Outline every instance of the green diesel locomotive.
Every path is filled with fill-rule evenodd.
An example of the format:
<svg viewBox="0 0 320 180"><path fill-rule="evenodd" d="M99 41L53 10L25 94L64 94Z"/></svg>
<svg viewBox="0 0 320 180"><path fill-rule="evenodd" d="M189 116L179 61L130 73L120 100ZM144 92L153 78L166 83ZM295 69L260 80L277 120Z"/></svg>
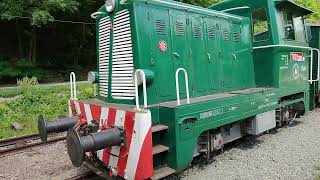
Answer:
<svg viewBox="0 0 320 180"><path fill-rule="evenodd" d="M68 131L67 140L67 147L71 162L76 166L86 165L101 176L117 176L127 179L160 179L188 168L194 157L199 156L209 157L213 152L218 151L226 144L247 135L256 135L285 124L295 117L299 116L312 109L319 103L319 25L306 25L305 18L311 11L287 0L227 0L207 8L203 8L168 0L107 0L104 6L90 16L96 20L98 65L97 71L89 73L89 81L97 85L98 96L87 100L77 100L75 90L74 73L72 77L72 97L70 101L70 117L53 121L46 122L42 116L39 117L39 131L44 142L49 132Z"/></svg>

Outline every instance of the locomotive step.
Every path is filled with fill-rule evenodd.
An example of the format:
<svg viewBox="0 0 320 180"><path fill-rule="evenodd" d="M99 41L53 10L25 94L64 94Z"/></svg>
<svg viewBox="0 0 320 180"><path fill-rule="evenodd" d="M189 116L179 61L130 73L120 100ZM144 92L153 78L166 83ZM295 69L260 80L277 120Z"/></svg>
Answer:
<svg viewBox="0 0 320 180"><path fill-rule="evenodd" d="M153 155L155 155L169 150L169 147L159 144L160 145L155 145L153 148Z"/></svg>
<svg viewBox="0 0 320 180"><path fill-rule="evenodd" d="M161 131L169 129L168 128L168 126L159 124L152 127L152 133L153 133Z"/></svg>
<svg viewBox="0 0 320 180"><path fill-rule="evenodd" d="M165 166L164 167L158 168L154 170L154 175L149 179L153 180L157 180L168 176L176 172L175 170L169 167Z"/></svg>

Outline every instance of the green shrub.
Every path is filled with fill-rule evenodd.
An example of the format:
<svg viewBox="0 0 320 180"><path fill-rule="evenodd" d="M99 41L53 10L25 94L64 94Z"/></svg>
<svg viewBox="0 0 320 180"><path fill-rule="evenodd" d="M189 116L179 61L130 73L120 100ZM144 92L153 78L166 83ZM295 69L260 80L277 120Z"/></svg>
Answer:
<svg viewBox="0 0 320 180"><path fill-rule="evenodd" d="M0 139L9 137L14 136L18 136L37 132L37 119L40 114L43 114L47 120L57 119L56 118L62 115L67 115L68 111L68 101L70 97L70 88L68 84L64 85L54 86L32 86L28 88L15 88L23 92L22 96L12 101L0 103ZM78 97L80 99L87 99L93 95L92 84L82 83L77 85ZM24 129L20 131L16 131L12 130L11 125L14 122L24 125ZM10 92L13 92L14 88L10 88ZM4 92L4 90L0 89L0 93Z"/></svg>
<svg viewBox="0 0 320 180"><path fill-rule="evenodd" d="M62 67L45 67L45 69L34 65L28 60L24 59L16 60L12 60L12 61L0 59L0 82L3 83L12 83L16 81L16 79L20 79L24 77L31 77L35 76L39 82L55 82L68 81L69 79L70 72L75 72L77 75L77 81L79 81L86 80L87 76L86 72L81 66L77 65L66 65Z"/></svg>
<svg viewBox="0 0 320 180"><path fill-rule="evenodd" d="M21 87L28 87L32 86L39 85L37 78L37 77L32 76L34 77L31 78L25 77L21 79L17 79L17 85Z"/></svg>

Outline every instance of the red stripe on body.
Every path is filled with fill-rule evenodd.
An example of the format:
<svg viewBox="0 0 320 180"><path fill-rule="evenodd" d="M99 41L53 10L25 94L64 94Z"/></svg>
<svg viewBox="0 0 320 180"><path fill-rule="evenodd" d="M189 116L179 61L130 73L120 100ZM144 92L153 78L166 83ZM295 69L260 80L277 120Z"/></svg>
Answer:
<svg viewBox="0 0 320 180"><path fill-rule="evenodd" d="M90 104L90 108L93 120L97 121L98 123L100 122L101 112L102 107L101 106L91 105Z"/></svg>
<svg viewBox="0 0 320 180"><path fill-rule="evenodd" d="M75 103L74 100L70 100L69 103L70 101L70 106L72 114L72 115L76 115L77 114L76 109Z"/></svg>
<svg viewBox="0 0 320 180"><path fill-rule="evenodd" d="M104 128L106 129L111 126L114 126L115 124L116 112L117 110L113 108L110 108L108 114L108 120L106 125L103 126L107 126ZM108 165L109 163L111 150L110 148L108 149L104 149L103 153L102 160L105 165Z"/></svg>
<svg viewBox="0 0 320 180"><path fill-rule="evenodd" d="M134 129L134 123L135 113L131 112L126 112L125 118L124 127L126 131L126 146L120 149L119 159L118 162L117 167L119 172L118 172L121 177L124 177L125 173L124 171L126 167L128 157L128 153L130 148L131 141Z"/></svg>
<svg viewBox="0 0 320 180"><path fill-rule="evenodd" d="M152 144L152 128L150 128L147 134L142 147L141 150L139 159L137 167L135 176L135 180L142 180L147 179L153 176L153 163Z"/></svg>
<svg viewBox="0 0 320 180"><path fill-rule="evenodd" d="M87 119L84 106L84 103L80 103L79 101L80 113L80 119L79 124L82 125L87 124Z"/></svg>

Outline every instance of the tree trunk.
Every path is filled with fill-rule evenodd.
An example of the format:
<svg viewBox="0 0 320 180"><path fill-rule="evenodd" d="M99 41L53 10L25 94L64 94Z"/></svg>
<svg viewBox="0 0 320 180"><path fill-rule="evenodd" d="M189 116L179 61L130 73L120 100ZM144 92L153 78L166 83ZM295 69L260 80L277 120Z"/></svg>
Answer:
<svg viewBox="0 0 320 180"><path fill-rule="evenodd" d="M37 62L37 33L36 29L34 29L33 38L33 50L32 61L35 66Z"/></svg>
<svg viewBox="0 0 320 180"><path fill-rule="evenodd" d="M29 55L28 57L29 59L32 63L33 64L35 65L36 63L37 57L36 59L37 53L37 35L36 28L33 27L31 33L30 43L29 48Z"/></svg>
<svg viewBox="0 0 320 180"><path fill-rule="evenodd" d="M76 58L74 60L74 65L79 65L79 62L81 58L82 54L81 52L82 52L84 46L85 40L85 29L86 31L85 27L86 28L84 24L82 26L82 34L81 39L79 45L80 43L78 50L78 52Z"/></svg>
<svg viewBox="0 0 320 180"><path fill-rule="evenodd" d="M19 50L18 54L19 58L23 58L24 56L22 41L20 26L17 18L15 22L16 26L17 39L18 45L18 52Z"/></svg>
<svg viewBox="0 0 320 180"><path fill-rule="evenodd" d="M33 43L33 39L31 34L30 39L29 46L28 59L28 60L32 62L32 55Z"/></svg>

